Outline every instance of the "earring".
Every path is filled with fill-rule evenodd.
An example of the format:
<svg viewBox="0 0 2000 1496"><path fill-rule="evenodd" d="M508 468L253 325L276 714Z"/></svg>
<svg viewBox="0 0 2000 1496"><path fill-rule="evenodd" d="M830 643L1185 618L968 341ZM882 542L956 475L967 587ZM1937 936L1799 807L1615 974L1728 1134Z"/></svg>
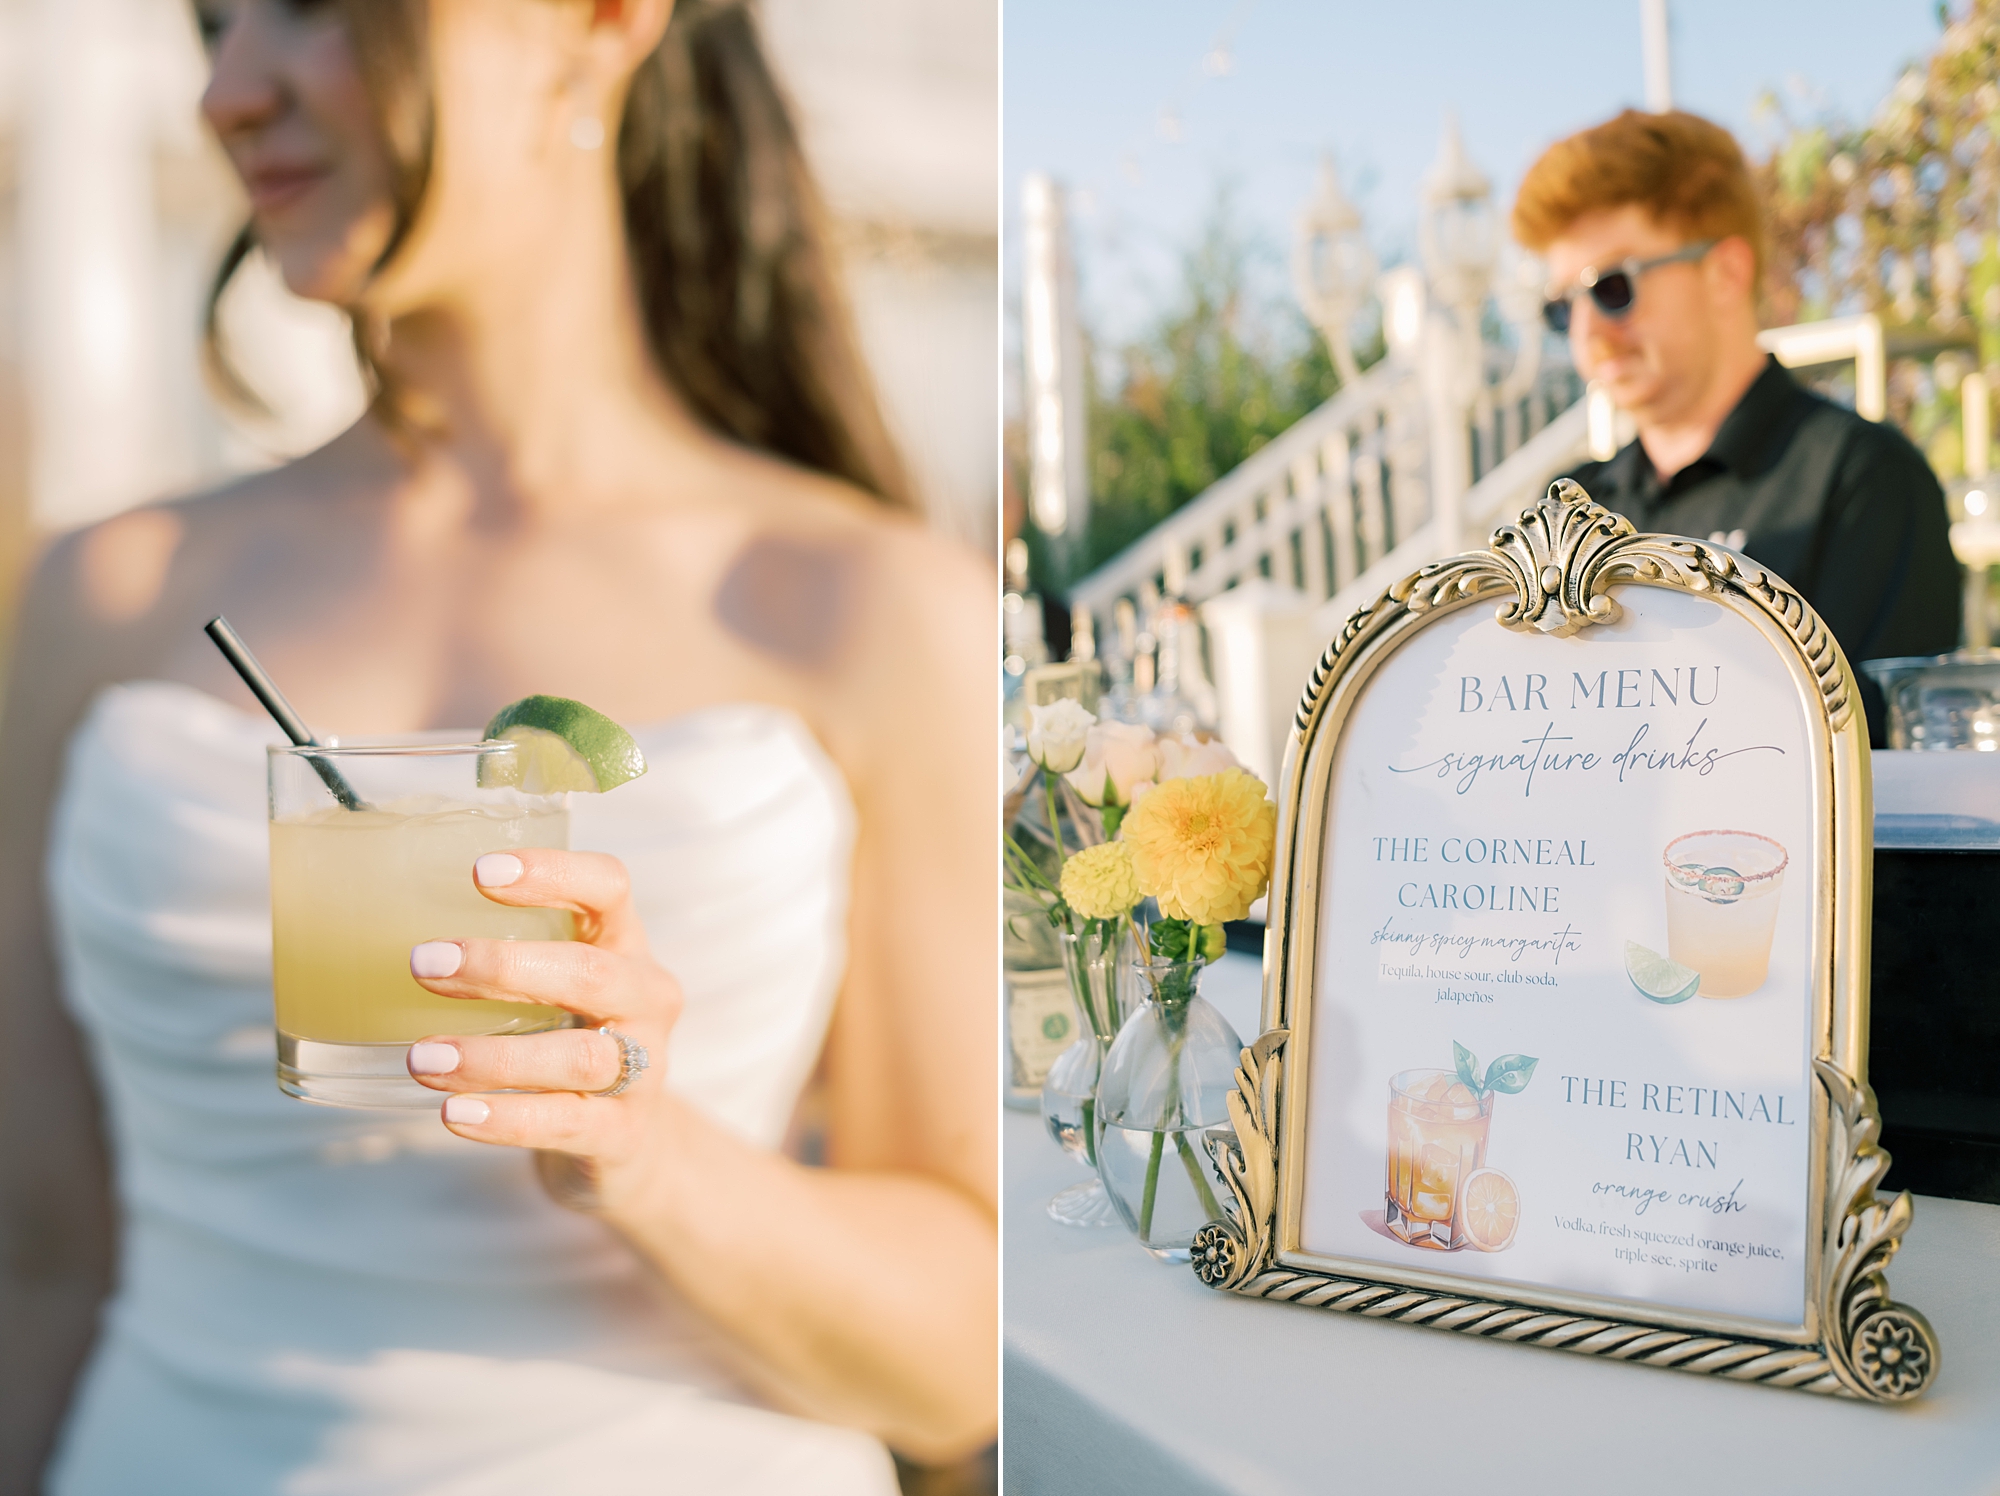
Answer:
<svg viewBox="0 0 2000 1496"><path fill-rule="evenodd" d="M570 144L580 151L594 151L601 148L605 139L605 126L592 106L587 79L580 71L571 75L565 92L573 115L567 131Z"/></svg>

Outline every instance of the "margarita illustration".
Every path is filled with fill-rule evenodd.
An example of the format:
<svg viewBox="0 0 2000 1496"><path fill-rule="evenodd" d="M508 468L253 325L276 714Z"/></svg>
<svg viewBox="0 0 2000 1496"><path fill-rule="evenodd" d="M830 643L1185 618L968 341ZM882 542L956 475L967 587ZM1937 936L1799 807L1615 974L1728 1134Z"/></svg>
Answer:
<svg viewBox="0 0 2000 1496"><path fill-rule="evenodd" d="M1520 1218L1520 1194L1511 1178L1485 1164L1494 1098L1498 1093L1517 1094L1527 1086L1538 1059L1514 1053L1496 1058L1481 1075L1475 1055L1454 1041L1455 1070L1410 1069L1390 1077L1385 1226L1407 1244L1450 1252L1469 1246L1485 1251L1503 1251L1513 1240Z"/></svg>
<svg viewBox="0 0 2000 1496"><path fill-rule="evenodd" d="M1751 831L1694 831L1669 842L1664 854L1668 952L1664 956L1634 942L1626 942L1627 973L1640 992L1657 1003L1675 1004L1697 994L1706 998L1736 998L1754 993L1765 983L1788 852L1776 840Z"/></svg>

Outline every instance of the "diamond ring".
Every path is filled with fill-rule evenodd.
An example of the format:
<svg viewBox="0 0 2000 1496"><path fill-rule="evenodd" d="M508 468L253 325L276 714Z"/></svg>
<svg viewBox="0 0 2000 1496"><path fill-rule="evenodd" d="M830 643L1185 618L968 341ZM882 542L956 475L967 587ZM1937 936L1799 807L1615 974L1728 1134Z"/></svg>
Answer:
<svg viewBox="0 0 2000 1496"><path fill-rule="evenodd" d="M629 1037L607 1025L598 1027L597 1032L609 1036L618 1044L620 1051L620 1073L612 1085L590 1094L600 1096L616 1096L628 1088L638 1074L649 1068L650 1061L647 1049Z"/></svg>

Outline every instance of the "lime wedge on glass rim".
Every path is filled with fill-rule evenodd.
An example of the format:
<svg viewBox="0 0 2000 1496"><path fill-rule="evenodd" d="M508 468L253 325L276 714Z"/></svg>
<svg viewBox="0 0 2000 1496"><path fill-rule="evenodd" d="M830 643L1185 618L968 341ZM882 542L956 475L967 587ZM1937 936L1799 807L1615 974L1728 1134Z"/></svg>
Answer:
<svg viewBox="0 0 2000 1496"><path fill-rule="evenodd" d="M600 793L644 774L647 766L637 743L618 723L576 700L536 694L507 705L486 725L485 739L515 743L514 753L485 755L480 762L479 783L487 787L515 787L530 795L569 792Z"/></svg>
<svg viewBox="0 0 2000 1496"><path fill-rule="evenodd" d="M1628 977L1643 995L1655 1002L1663 1004L1678 1004L1695 995L1701 982L1698 972L1634 942L1627 941L1625 962Z"/></svg>

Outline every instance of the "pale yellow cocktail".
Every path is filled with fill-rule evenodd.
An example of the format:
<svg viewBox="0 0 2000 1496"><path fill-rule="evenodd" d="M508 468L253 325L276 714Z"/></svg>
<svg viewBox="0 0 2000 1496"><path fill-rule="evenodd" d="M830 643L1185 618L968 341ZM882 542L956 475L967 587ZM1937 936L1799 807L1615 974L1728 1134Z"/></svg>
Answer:
<svg viewBox="0 0 2000 1496"><path fill-rule="evenodd" d="M541 941L571 939L571 916L560 910L503 906L483 896L473 880L474 863L486 853L568 845L567 799L563 794L526 794L505 782L515 746L437 733L404 743L271 749L270 843L274 994L280 1088L301 1099L351 1107L431 1107L440 1098L407 1075L406 1046L431 1034L523 1034L570 1024L568 1012L548 1005L445 998L429 993L409 973L410 949L425 940L478 938ZM337 803L335 783L355 804Z"/></svg>
<svg viewBox="0 0 2000 1496"><path fill-rule="evenodd" d="M276 1021L280 1032L325 1043L406 1045L434 1033L485 1034L522 1032L555 1027L565 1014L548 1006L442 998L420 987L409 973L410 947L426 939L472 937L542 940L570 939L570 917L560 910L509 908L482 897L472 881L472 865L481 854L518 848L567 846L567 812L562 809L454 808L408 813L389 808L352 812L337 806L270 824Z"/></svg>

